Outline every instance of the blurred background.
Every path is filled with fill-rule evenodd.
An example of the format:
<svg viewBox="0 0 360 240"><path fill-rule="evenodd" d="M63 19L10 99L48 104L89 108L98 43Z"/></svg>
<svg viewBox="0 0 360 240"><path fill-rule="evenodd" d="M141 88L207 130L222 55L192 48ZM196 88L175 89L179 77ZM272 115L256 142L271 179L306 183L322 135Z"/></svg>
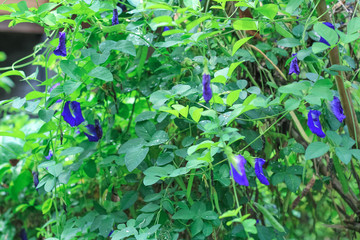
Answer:
<svg viewBox="0 0 360 240"><path fill-rule="evenodd" d="M36 24L26 23L20 23L15 26L9 27L10 21L6 20L1 22L0 23L0 75L11 69L4 69L7 67L11 67L14 62L25 57L34 52L34 47L39 43L43 41L46 37L44 34L43 28ZM18 76L8 76L0 79L0 100L8 99L15 96L24 97L32 88ZM17 68L15 69L24 71L26 76L36 71L36 68L38 67L39 73L37 79L44 80L44 70L40 67L29 65L21 68ZM47 0L28 0L26 1L28 8L37 7L42 4L48 2ZM37 83L34 81L30 81L36 89L40 90L40 91L45 89L42 87L36 87ZM14 3L16 4L22 0L7 0L6 4ZM29 58L15 65L20 65L33 60L33 58ZM0 9L0 16L11 14L8 12Z"/></svg>

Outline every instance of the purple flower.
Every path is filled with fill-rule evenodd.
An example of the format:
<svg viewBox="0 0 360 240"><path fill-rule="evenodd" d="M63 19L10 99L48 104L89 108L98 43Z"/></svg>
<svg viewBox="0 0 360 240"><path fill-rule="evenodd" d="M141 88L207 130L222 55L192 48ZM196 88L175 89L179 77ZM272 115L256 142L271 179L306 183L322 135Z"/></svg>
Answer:
<svg viewBox="0 0 360 240"><path fill-rule="evenodd" d="M90 124L86 126L90 134L89 134L85 132L83 133L89 138L87 139L91 142L95 142L99 141L102 137L103 133L100 124L99 120L95 120L95 125L92 125Z"/></svg>
<svg viewBox="0 0 360 240"><path fill-rule="evenodd" d="M52 150L49 150L49 152L48 156L44 157L48 160L50 160L53 155L53 154Z"/></svg>
<svg viewBox="0 0 360 240"><path fill-rule="evenodd" d="M33 177L33 181L34 183L36 189L38 184L39 184L38 173L39 172L34 171L32 172Z"/></svg>
<svg viewBox="0 0 360 240"><path fill-rule="evenodd" d="M54 50L54 54L58 56L62 56L65 57L67 56L66 49L66 33L64 32L59 32L59 43L58 47Z"/></svg>
<svg viewBox="0 0 360 240"><path fill-rule="evenodd" d="M108 235L108 237L110 237L114 231L115 230L111 230L111 231Z"/></svg>
<svg viewBox="0 0 360 240"><path fill-rule="evenodd" d="M265 160L261 158L255 158L255 173L260 182L265 185L269 185L269 181L268 180L265 176L263 172L263 171L262 167L265 162Z"/></svg>
<svg viewBox="0 0 360 240"><path fill-rule="evenodd" d="M70 124L71 127L77 126L81 124L81 123L85 121L82 115L81 109L80 107L80 103L79 103L75 101L67 101L65 104L64 109L62 113L62 115L65 121Z"/></svg>
<svg viewBox="0 0 360 240"><path fill-rule="evenodd" d="M330 104L331 105L331 109L336 118L341 122L343 122L343 121L346 117L343 113L343 108L342 108L340 99L338 97L334 96L334 97Z"/></svg>
<svg viewBox="0 0 360 240"><path fill-rule="evenodd" d="M118 12L116 8L114 9L113 10L112 24L113 26L119 24L118 17Z"/></svg>
<svg viewBox="0 0 360 240"><path fill-rule="evenodd" d="M320 37L320 41L319 39L320 42L325 44L329 46L331 46L327 40L325 40L321 35ZM331 23L327 22L323 22L323 24L330 28L333 28L331 29L335 30L335 28Z"/></svg>
<svg viewBox="0 0 360 240"><path fill-rule="evenodd" d="M163 32L170 30L170 28L166 26L165 26L163 30Z"/></svg>
<svg viewBox="0 0 360 240"><path fill-rule="evenodd" d="M237 168L241 171L239 172L238 172L231 162L231 165L230 174L239 185L248 186L249 184L246 176L245 169L246 160L243 156L239 154L239 155L235 157L235 162L236 160Z"/></svg>
<svg viewBox="0 0 360 240"><path fill-rule="evenodd" d="M204 73L203 76L202 84L203 86L203 96L206 103L208 103L212 97L212 91L210 85L210 81L211 79L209 74Z"/></svg>
<svg viewBox="0 0 360 240"><path fill-rule="evenodd" d="M28 240L27 235L27 234L24 228L22 228L20 232L20 236L21 240Z"/></svg>
<svg viewBox="0 0 360 240"><path fill-rule="evenodd" d="M290 63L289 74L290 75L294 73L298 75L299 75L300 71L298 63L298 60L296 56L298 54L294 53L296 54L292 54L292 57L294 57Z"/></svg>
<svg viewBox="0 0 360 240"><path fill-rule="evenodd" d="M317 110L310 110L308 114L308 119L307 123L309 128L310 128L311 132L322 138L323 138L326 136L322 129L321 123L320 122L319 117L321 114L321 112Z"/></svg>

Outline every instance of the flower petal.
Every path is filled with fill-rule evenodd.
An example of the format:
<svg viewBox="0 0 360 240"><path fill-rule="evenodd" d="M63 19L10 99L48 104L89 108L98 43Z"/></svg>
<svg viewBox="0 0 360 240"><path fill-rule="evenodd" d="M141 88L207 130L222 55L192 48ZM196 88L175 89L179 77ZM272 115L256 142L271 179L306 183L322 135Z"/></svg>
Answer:
<svg viewBox="0 0 360 240"><path fill-rule="evenodd" d="M307 123L309 128L310 128L311 132L322 138L323 138L326 136L322 129L321 123L320 122L319 117L321 114L321 112L317 110L310 110L308 114L308 119Z"/></svg>
<svg viewBox="0 0 360 240"><path fill-rule="evenodd" d="M230 174L239 185L247 186L249 185L248 180L246 176L245 169L246 160L242 155L238 155L237 157L236 155L237 166L240 171L241 172L238 172L231 162L231 165Z"/></svg>
<svg viewBox="0 0 360 240"><path fill-rule="evenodd" d="M85 121L82 115L81 109L80 107L80 103L79 103L75 101L69 102L71 101L67 101L65 104L64 109L62 113L62 115L65 121L70 124L71 127L77 126L81 124L81 123Z"/></svg>
<svg viewBox="0 0 360 240"><path fill-rule="evenodd" d="M89 133L84 132L84 134L89 138L87 139L91 142L95 142L99 141L102 137L103 134L102 129L100 125L99 120L95 120L95 125L90 124L86 126L89 132Z"/></svg>
<svg viewBox="0 0 360 240"><path fill-rule="evenodd" d="M260 182L265 185L269 185L269 181L268 180L265 176L263 172L263 171L262 167L265 162L265 160L261 158L255 158L255 173Z"/></svg>
<svg viewBox="0 0 360 240"><path fill-rule="evenodd" d="M112 25L113 26L119 24L118 16L118 12L116 8L114 9L113 10Z"/></svg>
<svg viewBox="0 0 360 240"><path fill-rule="evenodd" d="M24 228L22 228L20 232L20 236L21 240L28 240L27 234Z"/></svg>
<svg viewBox="0 0 360 240"><path fill-rule="evenodd" d="M65 57L67 56L66 47L66 33L64 32L59 32L59 43L58 47L54 50L54 54L58 56L62 56Z"/></svg>
<svg viewBox="0 0 360 240"><path fill-rule="evenodd" d="M38 174L38 172L34 171L32 172L34 184L35 188L36 188L39 183Z"/></svg>
<svg viewBox="0 0 360 240"><path fill-rule="evenodd" d="M342 108L340 99L338 97L334 96L334 97L330 104L331 105L331 109L336 118L341 122L343 122L343 121L346 117L343 113L343 108Z"/></svg>
<svg viewBox="0 0 360 240"><path fill-rule="evenodd" d="M48 160L50 160L53 155L53 154L52 150L49 150L49 152L48 156L46 156L44 157Z"/></svg>
<svg viewBox="0 0 360 240"><path fill-rule="evenodd" d="M203 95L205 102L207 102L208 103L212 97L212 90L210 86L210 81L211 79L209 74L205 74L204 72L203 77L202 83L203 87Z"/></svg>
<svg viewBox="0 0 360 240"><path fill-rule="evenodd" d="M294 73L298 75L300 74L300 68L299 70L298 60L296 56L298 54L292 54L293 58L294 57L290 63L289 74L290 75Z"/></svg>

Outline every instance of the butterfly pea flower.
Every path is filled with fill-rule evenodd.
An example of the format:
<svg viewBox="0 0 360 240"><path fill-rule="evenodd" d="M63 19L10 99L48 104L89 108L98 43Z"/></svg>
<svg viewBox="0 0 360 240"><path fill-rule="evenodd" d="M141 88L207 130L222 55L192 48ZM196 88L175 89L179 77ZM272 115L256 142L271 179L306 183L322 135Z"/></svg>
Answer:
<svg viewBox="0 0 360 240"><path fill-rule="evenodd" d="M320 122L319 117L321 114L321 112L317 110L310 110L308 114L308 119L307 123L309 128L310 128L311 132L322 138L323 138L326 136L322 129L321 123Z"/></svg>
<svg viewBox="0 0 360 240"><path fill-rule="evenodd" d="M38 173L39 172L34 171L32 172L33 178L33 180L35 188L37 188L38 184L39 184Z"/></svg>
<svg viewBox="0 0 360 240"><path fill-rule="evenodd" d="M203 76L202 84L203 86L203 96L206 103L208 103L212 97L212 91L210 85L210 81L211 79L209 74L204 73Z"/></svg>
<svg viewBox="0 0 360 240"><path fill-rule="evenodd" d="M66 47L66 33L64 32L59 32L59 43L58 47L54 50L54 54L58 56L62 56L65 57L67 56Z"/></svg>
<svg viewBox="0 0 360 240"><path fill-rule="evenodd" d="M84 132L84 134L89 138L87 139L91 142L95 142L99 141L102 137L103 133L100 124L99 120L95 120L95 125L90 124L86 126L86 127L89 132L89 133Z"/></svg>
<svg viewBox="0 0 360 240"><path fill-rule="evenodd" d="M321 35L320 38L319 42L323 43L329 46L331 46L327 40L325 40ZM330 28L332 28L334 31L335 29L334 25L328 22L323 22L323 24Z"/></svg>
<svg viewBox="0 0 360 240"><path fill-rule="evenodd" d="M53 155L53 154L52 150L49 150L49 154L46 156L44 157L48 160L50 160Z"/></svg>
<svg viewBox="0 0 360 240"><path fill-rule="evenodd" d="M265 160L261 158L255 158L255 173L260 182L265 185L269 185L269 181L268 180L265 176L263 172L263 168L262 167L265 162Z"/></svg>
<svg viewBox="0 0 360 240"><path fill-rule="evenodd" d="M298 54L296 53L291 55L293 56L291 57L294 57L290 63L289 74L290 75L294 73L298 75L300 74L300 68L299 70L298 60L296 56Z"/></svg>
<svg viewBox="0 0 360 240"><path fill-rule="evenodd" d="M82 115L81 109L80 107L80 103L75 101L67 101L65 104L64 109L62 113L62 115L65 121L72 127L80 125L81 123L85 121Z"/></svg>
<svg viewBox="0 0 360 240"><path fill-rule="evenodd" d="M232 163L230 163L231 165L230 174L239 185L248 186L249 184L248 180L246 176L245 169L246 160L243 156L239 154L240 155L235 156L235 160L237 167L240 172L237 171L237 170Z"/></svg>
<svg viewBox="0 0 360 240"><path fill-rule="evenodd" d="M27 234L24 228L22 228L20 232L20 236L21 240L28 240Z"/></svg>
<svg viewBox="0 0 360 240"><path fill-rule="evenodd" d="M334 96L333 100L330 102L331 108L332 111L335 116L338 120L339 122L343 122L343 121L346 117L343 113L343 108L342 108L340 99L338 97Z"/></svg>
<svg viewBox="0 0 360 240"><path fill-rule="evenodd" d="M113 10L112 25L113 26L119 24L118 16L118 12L116 8L114 9Z"/></svg>

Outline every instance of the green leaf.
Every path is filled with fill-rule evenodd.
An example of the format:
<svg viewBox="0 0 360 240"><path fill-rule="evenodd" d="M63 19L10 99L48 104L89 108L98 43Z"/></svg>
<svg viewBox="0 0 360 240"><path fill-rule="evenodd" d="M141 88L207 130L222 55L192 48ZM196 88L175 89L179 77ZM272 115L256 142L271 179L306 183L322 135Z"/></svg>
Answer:
<svg viewBox="0 0 360 240"><path fill-rule="evenodd" d="M232 106L235 101L239 99L239 95L242 90L240 89L238 90L236 90L229 93L226 99L226 104L230 106Z"/></svg>
<svg viewBox="0 0 360 240"><path fill-rule="evenodd" d="M74 154L82 153L84 150L84 148L80 147L71 147L69 148L68 148L62 151L60 155L61 156L76 155Z"/></svg>
<svg viewBox="0 0 360 240"><path fill-rule="evenodd" d="M304 0L290 0L287 5L286 8L286 10L285 11L291 14L300 6L298 5L301 5Z"/></svg>
<svg viewBox="0 0 360 240"><path fill-rule="evenodd" d="M106 81L106 82L113 81L113 76L112 74L107 68L103 67L99 66L101 67L96 67L96 68L90 71L88 75L92 77L100 79Z"/></svg>
<svg viewBox="0 0 360 240"><path fill-rule="evenodd" d="M258 22L251 18L243 18L239 20L238 20L233 23L233 28L236 30L258 30L257 23Z"/></svg>
<svg viewBox="0 0 360 240"><path fill-rule="evenodd" d="M245 231L249 233L256 234L257 234L257 228L255 227L256 221L255 219L247 219L242 222L242 226L243 225Z"/></svg>
<svg viewBox="0 0 360 240"><path fill-rule="evenodd" d="M139 122L148 120L153 119L155 118L156 114L156 112L148 111L147 112L143 112L136 117L135 122Z"/></svg>
<svg viewBox="0 0 360 240"><path fill-rule="evenodd" d="M297 109L299 106L301 101L297 99L291 98L289 99L285 102L285 110L287 111L291 111Z"/></svg>
<svg viewBox="0 0 360 240"><path fill-rule="evenodd" d="M352 71L352 69L348 67L347 66L334 64L335 65L332 65L329 69L329 70L336 71Z"/></svg>
<svg viewBox="0 0 360 240"><path fill-rule="evenodd" d="M279 11L278 5L274 4L266 4L262 6L255 9L255 10L259 12L263 15L269 18L270 19L275 19L273 18L277 15L278 9Z"/></svg>
<svg viewBox="0 0 360 240"><path fill-rule="evenodd" d="M278 46L287 47L295 47L301 45L300 41L298 39L292 38L284 38L277 42Z"/></svg>
<svg viewBox="0 0 360 240"><path fill-rule="evenodd" d="M48 213L51 209L52 205L52 198L49 198L43 203L42 208L42 214L44 215Z"/></svg>
<svg viewBox="0 0 360 240"><path fill-rule="evenodd" d="M57 6L57 4L55 3L44 3L40 5L38 9L37 14L40 14L44 12L48 12Z"/></svg>
<svg viewBox="0 0 360 240"><path fill-rule="evenodd" d="M138 193L135 191L127 191L122 197L120 202L121 210L125 210L129 208L135 203L138 198Z"/></svg>
<svg viewBox="0 0 360 240"><path fill-rule="evenodd" d="M312 49L313 53L317 54L318 53L322 52L329 48L329 46L323 43L319 42L315 42L314 44L313 42Z"/></svg>
<svg viewBox="0 0 360 240"><path fill-rule="evenodd" d="M172 219L177 220L188 220L193 218L194 217L194 213L188 209L181 209L175 213L172 217Z"/></svg>
<svg viewBox="0 0 360 240"><path fill-rule="evenodd" d="M213 211L205 211L207 212L203 212L201 215L201 218L205 220L214 220L219 218L218 214Z"/></svg>
<svg viewBox="0 0 360 240"><path fill-rule="evenodd" d="M280 24L282 23L275 22L275 28L276 32L277 32L282 36L285 38L293 38L293 36L288 30L288 29L285 24Z"/></svg>
<svg viewBox="0 0 360 240"><path fill-rule="evenodd" d="M77 82L69 80L67 82L66 80L63 86L63 90L66 95L70 95L71 94L75 91L77 90L77 89L81 84L81 82L79 81L75 81Z"/></svg>
<svg viewBox="0 0 360 240"><path fill-rule="evenodd" d="M195 122L199 122L199 121L201 117L201 113L203 112L203 108L191 107L189 111L190 113L190 115Z"/></svg>
<svg viewBox="0 0 360 240"><path fill-rule="evenodd" d="M352 152L348 149L344 147L336 147L335 150L335 152L338 157L344 164L348 164L351 160L352 156Z"/></svg>
<svg viewBox="0 0 360 240"><path fill-rule="evenodd" d="M253 37L245 37L247 38L243 38L237 41L234 45L232 51L232 56L236 53L239 48L249 40Z"/></svg>
<svg viewBox="0 0 360 240"><path fill-rule="evenodd" d="M201 218L197 218L191 225L190 229L191 231L192 236L194 236L201 232L203 228L204 223L202 219Z"/></svg>
<svg viewBox="0 0 360 240"><path fill-rule="evenodd" d="M97 167L95 161L91 160L89 160L89 162L88 160L84 166L84 170L87 176L90 176L88 177L92 178L96 177L97 171Z"/></svg>
<svg viewBox="0 0 360 240"><path fill-rule="evenodd" d="M20 97L17 98L13 101L12 106L17 109L19 109L25 104L26 100L26 98L18 98Z"/></svg>
<svg viewBox="0 0 360 240"><path fill-rule="evenodd" d="M360 19L359 17L356 17L352 18L349 22L347 26L347 34L352 34L359 31L360 29Z"/></svg>
<svg viewBox="0 0 360 240"><path fill-rule="evenodd" d="M278 222L268 210L259 204L255 202L254 203L254 204L257 208L258 209L262 212L264 216L271 224L277 231L281 232L285 232L285 230L282 225Z"/></svg>
<svg viewBox="0 0 360 240"><path fill-rule="evenodd" d="M70 60L62 60L60 63L60 67L64 73L65 74L66 74L71 78L75 80L81 79L83 72L83 70L79 68L75 62L76 61Z"/></svg>
<svg viewBox="0 0 360 240"><path fill-rule="evenodd" d="M322 142L312 142L307 148L305 152L305 159L308 160L319 157L323 155L329 151L329 145L326 144Z"/></svg>
<svg viewBox="0 0 360 240"><path fill-rule="evenodd" d="M210 18L210 16L204 16L202 17L197 19L191 22L186 25L186 30L189 31L191 30L198 25L204 21Z"/></svg>
<svg viewBox="0 0 360 240"><path fill-rule="evenodd" d="M321 36L326 40L327 40L330 45L333 45L337 43L339 38L338 33L337 35L336 31L322 23L316 23L314 26L314 30Z"/></svg>
<svg viewBox="0 0 360 240"><path fill-rule="evenodd" d="M125 162L127 169L131 172L144 160L146 156L149 151L149 148L147 147L145 148L139 148L141 149L136 148L132 149L126 153L125 158Z"/></svg>
<svg viewBox="0 0 360 240"><path fill-rule="evenodd" d="M52 166L49 166L48 169L49 173L55 177L57 177L62 173L63 169L63 165L60 163L57 164Z"/></svg>
<svg viewBox="0 0 360 240"><path fill-rule="evenodd" d="M292 174L286 174L285 181L285 183L290 191L292 192L296 192L301 183L301 179L297 176Z"/></svg>
<svg viewBox="0 0 360 240"><path fill-rule="evenodd" d="M138 137L142 138L147 141L150 141L155 133L156 132L156 128L154 124L150 121L145 121L141 122L137 122L136 126L135 127L135 131Z"/></svg>
<svg viewBox="0 0 360 240"><path fill-rule="evenodd" d="M349 191L348 185L348 181L345 176L343 167L341 165L338 158L337 157L333 157L333 164L337 173L339 180L342 185L343 190L346 195Z"/></svg>
<svg viewBox="0 0 360 240"><path fill-rule="evenodd" d="M41 109L38 113L39 118L45 122L49 122L54 114L54 110L50 109L49 110L43 109Z"/></svg>

